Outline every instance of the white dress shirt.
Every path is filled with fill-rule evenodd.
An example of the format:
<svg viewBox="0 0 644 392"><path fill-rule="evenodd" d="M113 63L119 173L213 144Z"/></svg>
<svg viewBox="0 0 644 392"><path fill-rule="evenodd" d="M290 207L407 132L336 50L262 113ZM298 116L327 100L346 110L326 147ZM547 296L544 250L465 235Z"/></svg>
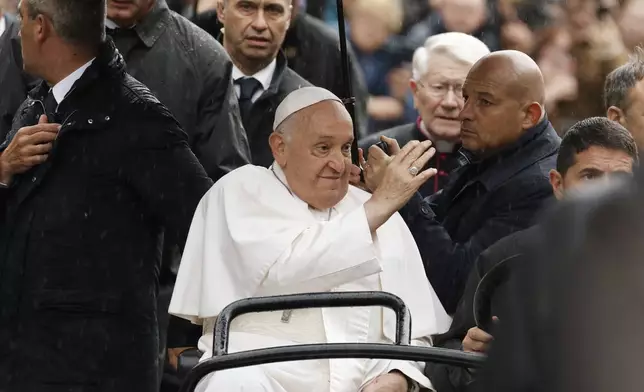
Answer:
<svg viewBox="0 0 644 392"><path fill-rule="evenodd" d="M93 59L88 62L70 74L62 80L53 86L52 90L54 97L59 105L70 92L74 84L77 80L81 78L87 68L93 63L94 59Z"/></svg>
<svg viewBox="0 0 644 392"><path fill-rule="evenodd" d="M6 17L3 15L1 15L0 18L0 35L1 37L4 33L6 29Z"/></svg>
<svg viewBox="0 0 644 392"><path fill-rule="evenodd" d="M259 81L262 87L256 91L251 99L253 103L269 88L276 68L276 59L274 59L268 66L263 69L252 75L246 75L233 64L232 77L234 82L235 81L240 78L247 77L252 77ZM238 98L240 97L241 91L240 86L235 84L235 91Z"/></svg>

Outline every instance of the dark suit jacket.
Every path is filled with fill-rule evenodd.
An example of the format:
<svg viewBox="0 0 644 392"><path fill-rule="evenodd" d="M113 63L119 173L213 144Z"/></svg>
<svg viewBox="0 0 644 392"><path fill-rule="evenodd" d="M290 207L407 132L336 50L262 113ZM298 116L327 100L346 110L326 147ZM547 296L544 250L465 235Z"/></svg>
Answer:
<svg viewBox="0 0 644 392"><path fill-rule="evenodd" d="M0 141L3 141L10 130L14 114L20 105L24 100L30 87L35 81L35 79L24 73L22 67L23 67L19 34L19 22L13 14L5 14L6 28L5 32L0 38Z"/></svg>
<svg viewBox="0 0 644 392"><path fill-rule="evenodd" d="M0 359L0 390L28 392L109 391L157 392L158 339L156 309L162 233L178 244L184 244L196 206L212 182L190 149L187 136L168 110L140 83L125 73L125 63L109 39L103 44L97 57L59 107L57 118L63 125L47 161L14 178L9 188L0 189L0 345L6 349ZM43 101L50 87L42 82L21 106L8 139L0 148L4 150L19 128L35 124L43 109Z"/></svg>
<svg viewBox="0 0 644 392"><path fill-rule="evenodd" d="M313 85L327 89L341 98L346 98L346 89L342 74L342 59L340 55L340 43L338 33L321 21L314 17L303 13L300 13L294 17L281 48L286 56L289 68ZM350 76L353 95L356 99L355 112L355 118L358 125L357 133L360 138L366 136L368 121L367 107L368 93L362 70L349 43L347 43L350 66ZM222 26L218 20L216 11L209 11L197 15L192 18L193 22L214 36L218 38Z"/></svg>
<svg viewBox="0 0 644 392"><path fill-rule="evenodd" d="M253 164L267 167L271 165L274 159L268 141L269 137L273 130L273 124L275 116L275 111L284 98L293 91L302 87L311 86L309 83L288 67L284 54L280 51L277 57L277 65L269 88L263 92L261 96L254 102L249 113L248 117L243 119L243 124L249 139Z"/></svg>
<svg viewBox="0 0 644 392"><path fill-rule="evenodd" d="M532 225L537 214L544 202L552 197L552 189L549 180L549 171L554 168L560 141L559 137L546 118L540 124L525 132L517 142L491 157L477 161L469 152L460 149L464 165L452 172L450 182L442 191L424 200L417 194L401 211L419 247L428 278L448 313L453 314L462 295L468 275L475 260L483 251L503 237Z"/></svg>
<svg viewBox="0 0 644 392"><path fill-rule="evenodd" d="M476 261L470 273L464 293L455 313L450 328L446 333L434 336L434 345L441 348L460 349L462 342L470 328L477 326L494 335L493 328L489 328L489 315L499 316L502 321L513 304L509 289L510 275L514 274L517 265L523 264L533 253L539 227L534 226L528 229L516 232L500 240L483 252ZM465 392L473 379L472 375L469 370L463 368L441 364L427 363L425 373L431 379L434 386L439 392ZM506 271L496 268L502 263L508 263ZM493 279L492 287L485 283ZM484 287L493 290L486 293ZM482 312L485 319L481 320ZM483 307L485 312L480 311Z"/></svg>

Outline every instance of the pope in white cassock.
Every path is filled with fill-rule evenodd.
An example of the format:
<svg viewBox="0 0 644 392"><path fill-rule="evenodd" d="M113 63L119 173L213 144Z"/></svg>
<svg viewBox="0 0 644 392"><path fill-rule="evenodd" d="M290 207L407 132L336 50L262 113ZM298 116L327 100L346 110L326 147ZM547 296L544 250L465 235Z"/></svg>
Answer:
<svg viewBox="0 0 644 392"><path fill-rule="evenodd" d="M451 321L426 278L420 256L413 238L397 211L436 170L420 171L435 152L428 142L409 142L392 160L379 187L372 195L348 184L356 168L351 163L352 121L341 100L327 90L307 86L289 94L276 110L274 132L268 139L276 162L269 168L246 165L224 176L202 199L195 213L180 267L169 313L204 326L204 334L198 344L206 359L212 356L214 320L223 308L234 301L250 297L312 292L378 290L396 294L404 300L412 313L412 337L414 345L431 345L430 335L445 332ZM393 360L336 359L280 363L223 371L207 376L196 389L201 392L241 391L308 392L406 391L433 387L421 371L423 364ZM379 308L328 308L247 314L234 320L231 325L229 352L308 343L367 342L394 342L396 318L391 310Z"/></svg>

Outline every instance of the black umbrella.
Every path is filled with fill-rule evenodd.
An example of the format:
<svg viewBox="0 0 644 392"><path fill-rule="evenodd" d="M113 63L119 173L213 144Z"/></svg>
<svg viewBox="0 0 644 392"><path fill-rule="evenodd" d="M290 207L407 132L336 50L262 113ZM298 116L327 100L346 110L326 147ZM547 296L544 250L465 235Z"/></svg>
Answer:
<svg viewBox="0 0 644 392"><path fill-rule="evenodd" d="M345 26L345 21L343 5L343 0L336 0L340 44L340 48L342 63L342 79L344 87L344 96L343 101L347 110L352 118L353 124L354 140L352 146L352 159L353 163L359 166L358 157L358 151L359 125L355 113L355 104L356 100L353 93L350 70L350 62L348 54Z"/></svg>

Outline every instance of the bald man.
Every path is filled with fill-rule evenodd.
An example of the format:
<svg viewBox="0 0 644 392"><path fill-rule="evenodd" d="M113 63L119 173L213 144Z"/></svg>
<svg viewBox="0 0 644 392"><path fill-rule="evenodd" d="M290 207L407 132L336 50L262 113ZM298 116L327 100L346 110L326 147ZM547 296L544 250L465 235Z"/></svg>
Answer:
<svg viewBox="0 0 644 392"><path fill-rule="evenodd" d="M487 248L503 237L532 225L536 214L553 194L549 181L549 171L554 168L560 140L547 118L544 107L544 83L537 64L526 55L516 51L499 51L485 56L472 67L463 86L464 106L460 113L461 131L460 167L453 172L450 181L442 191L423 200L417 193L401 211L419 247L427 276L448 313L452 314L463 292L469 272L476 258ZM393 158L369 152L369 162L361 162L366 176L378 182L384 169ZM389 150L395 154L400 150L393 140L389 140Z"/></svg>
<svg viewBox="0 0 644 392"><path fill-rule="evenodd" d="M400 296L410 308L413 320L412 344L428 345L430 335L446 331L451 321L424 275L421 259L411 234L397 211L436 170L430 169L413 176L407 171L414 165L423 167L435 151L426 143L413 142L405 146L388 167L381 187L371 195L349 184L351 166L352 121L341 100L328 91L317 87L305 87L290 93L275 111L274 131L268 140L275 161L269 168L247 165L226 175L205 195L197 209L181 263L169 313L204 326L204 334L198 344L205 360L212 356L214 321L223 308L233 302L247 297L329 291L386 291ZM279 363L216 373L203 380L196 389L201 392L225 391L402 392L432 387L419 364L401 361L349 359ZM395 337L393 313L382 313L381 308L309 309L244 315L231 324L231 351L242 351L271 346L285 346L304 343L349 342L392 342Z"/></svg>

